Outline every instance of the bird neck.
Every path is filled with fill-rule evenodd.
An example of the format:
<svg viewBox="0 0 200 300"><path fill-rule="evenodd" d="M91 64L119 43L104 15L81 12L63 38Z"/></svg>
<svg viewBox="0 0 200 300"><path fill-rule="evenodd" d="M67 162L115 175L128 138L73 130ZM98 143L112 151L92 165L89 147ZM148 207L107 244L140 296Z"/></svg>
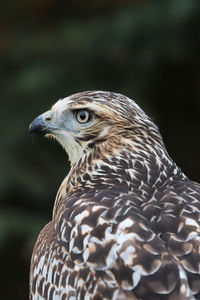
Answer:
<svg viewBox="0 0 200 300"><path fill-rule="evenodd" d="M143 189L149 187L152 191L166 184L166 181L174 180L172 179L185 176L169 156L165 148L159 146L152 148L146 144L145 147L139 147L135 144L130 142L125 145L115 144L113 147L113 142L111 141L105 145L96 145L93 150L87 153L76 163L72 164L71 169L69 173L61 185L57 195L54 207L54 216L56 215L60 206L69 194L79 191L89 189L94 191L104 189L118 189L122 193L141 191L143 195Z"/></svg>

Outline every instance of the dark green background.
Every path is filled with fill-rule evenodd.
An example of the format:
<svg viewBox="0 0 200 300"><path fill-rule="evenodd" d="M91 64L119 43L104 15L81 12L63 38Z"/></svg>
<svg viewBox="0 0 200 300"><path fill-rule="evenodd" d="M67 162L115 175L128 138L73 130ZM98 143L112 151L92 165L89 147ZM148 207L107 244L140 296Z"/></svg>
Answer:
<svg viewBox="0 0 200 300"><path fill-rule="evenodd" d="M60 146L41 137L35 137L34 144L29 140L28 126L35 117L49 108L58 99L73 93L91 89L109 90L122 93L134 99L155 121L159 126L170 154L187 175L195 181L200 181L200 141L199 137L200 117L200 0L138 1L80 1L32 0L10 1L2 2L0 12L0 52L1 56L0 81L1 108L0 145L1 170L0 185L0 213L1 299L16 299L22 300L28 298L28 278L30 258L35 239L44 224L50 220L56 191L69 169L67 157Z"/></svg>

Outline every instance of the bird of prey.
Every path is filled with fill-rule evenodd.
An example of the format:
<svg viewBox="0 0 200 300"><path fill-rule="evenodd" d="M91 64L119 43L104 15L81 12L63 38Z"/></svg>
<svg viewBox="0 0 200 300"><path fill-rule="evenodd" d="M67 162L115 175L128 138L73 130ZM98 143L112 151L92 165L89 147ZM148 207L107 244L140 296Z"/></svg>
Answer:
<svg viewBox="0 0 200 300"><path fill-rule="evenodd" d="M52 108L35 119L30 126L30 134L36 133L54 137L66 149L72 167L58 190L54 206L52 220L44 227L39 235L32 254L30 277L30 300L76 300L122 299L171 300L200 299L200 185L188 179L168 154L158 129L152 121L134 101L123 95L111 92L97 91L88 91L72 95L58 101Z"/></svg>

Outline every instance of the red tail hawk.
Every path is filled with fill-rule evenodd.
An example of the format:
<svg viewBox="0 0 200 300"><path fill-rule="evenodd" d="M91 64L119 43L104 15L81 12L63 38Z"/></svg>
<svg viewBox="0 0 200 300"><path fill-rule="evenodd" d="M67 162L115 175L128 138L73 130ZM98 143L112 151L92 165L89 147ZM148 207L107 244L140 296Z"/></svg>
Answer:
<svg viewBox="0 0 200 300"><path fill-rule="evenodd" d="M41 231L33 251L30 275L30 300L51 299L55 300L74 299L145 299L149 300L164 299L200 299L200 185L189 180L169 156L157 127L135 102L127 97L116 93L97 91L87 91L59 100L50 110L36 118L30 126L30 133L37 133L54 137L65 148L71 163L71 169L58 191L53 210L53 219Z"/></svg>

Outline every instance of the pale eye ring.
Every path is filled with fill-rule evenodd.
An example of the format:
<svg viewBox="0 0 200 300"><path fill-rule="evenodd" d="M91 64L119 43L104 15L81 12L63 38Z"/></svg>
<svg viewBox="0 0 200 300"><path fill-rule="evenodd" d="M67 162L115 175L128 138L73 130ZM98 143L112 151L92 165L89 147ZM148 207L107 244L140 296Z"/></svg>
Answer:
<svg viewBox="0 0 200 300"><path fill-rule="evenodd" d="M85 110L84 109L76 111L76 118L79 123L82 124L89 122L91 120L92 114L89 110Z"/></svg>

